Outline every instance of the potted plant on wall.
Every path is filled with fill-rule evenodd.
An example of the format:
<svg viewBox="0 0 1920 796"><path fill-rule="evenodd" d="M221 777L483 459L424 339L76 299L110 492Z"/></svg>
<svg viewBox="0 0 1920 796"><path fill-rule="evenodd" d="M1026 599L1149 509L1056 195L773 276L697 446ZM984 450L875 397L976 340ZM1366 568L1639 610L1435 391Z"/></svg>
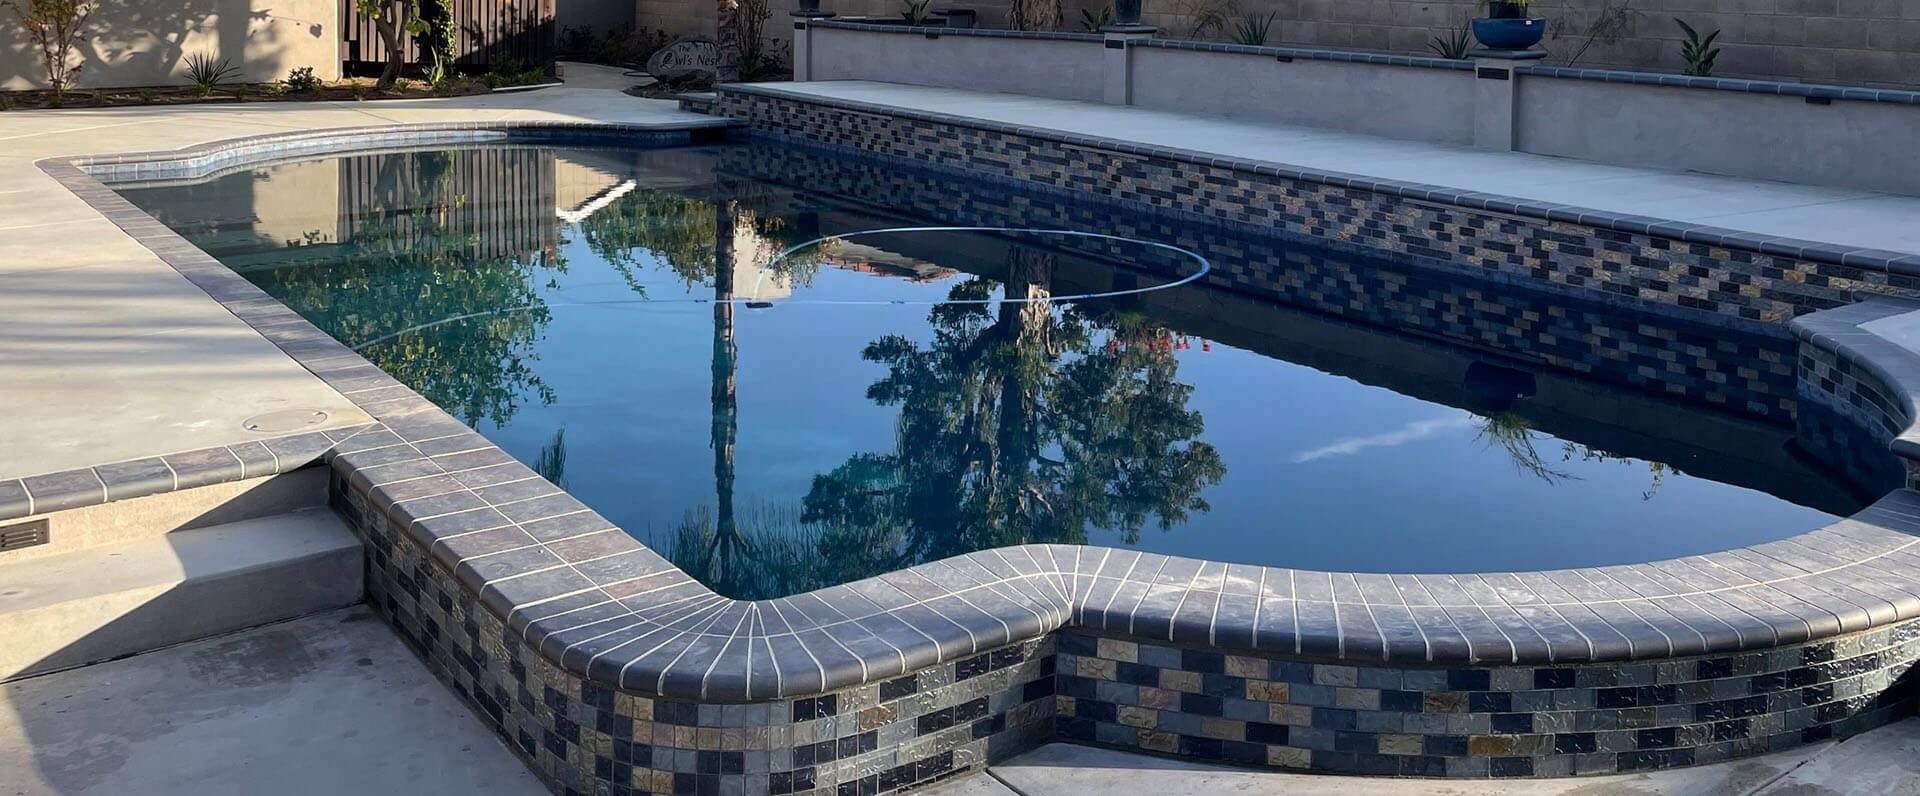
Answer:
<svg viewBox="0 0 1920 796"><path fill-rule="evenodd" d="M1543 39L1546 28L1546 20L1529 17L1530 0L1484 0L1489 16L1473 19L1472 28L1475 38L1486 48L1500 50L1523 50L1531 48Z"/></svg>

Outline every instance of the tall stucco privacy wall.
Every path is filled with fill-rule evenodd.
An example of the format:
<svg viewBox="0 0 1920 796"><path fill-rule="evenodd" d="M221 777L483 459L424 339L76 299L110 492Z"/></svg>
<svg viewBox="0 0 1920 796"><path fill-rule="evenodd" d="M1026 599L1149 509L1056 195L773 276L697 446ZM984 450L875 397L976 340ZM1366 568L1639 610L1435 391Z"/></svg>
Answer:
<svg viewBox="0 0 1920 796"><path fill-rule="evenodd" d="M340 74L341 0L139 0L138 2L101 2L87 22L85 42L77 48L78 88L114 88L184 84L187 58L199 54L226 60L240 70L234 81L265 82L284 78L291 69L310 66L321 79L337 79ZM25 31L9 10L0 11L0 91L45 88L45 72Z"/></svg>

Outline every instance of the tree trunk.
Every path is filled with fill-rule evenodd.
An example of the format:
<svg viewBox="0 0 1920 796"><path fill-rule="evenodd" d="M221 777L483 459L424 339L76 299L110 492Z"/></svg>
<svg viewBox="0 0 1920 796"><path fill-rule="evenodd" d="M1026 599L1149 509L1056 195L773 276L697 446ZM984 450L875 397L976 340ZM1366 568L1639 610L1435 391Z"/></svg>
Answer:
<svg viewBox="0 0 1920 796"><path fill-rule="evenodd" d="M412 11L412 0L403 0L398 3L389 5L381 16L375 19L375 26L386 52L386 62L375 88L380 91L389 91L396 85L405 63L405 43L403 33L406 22Z"/></svg>

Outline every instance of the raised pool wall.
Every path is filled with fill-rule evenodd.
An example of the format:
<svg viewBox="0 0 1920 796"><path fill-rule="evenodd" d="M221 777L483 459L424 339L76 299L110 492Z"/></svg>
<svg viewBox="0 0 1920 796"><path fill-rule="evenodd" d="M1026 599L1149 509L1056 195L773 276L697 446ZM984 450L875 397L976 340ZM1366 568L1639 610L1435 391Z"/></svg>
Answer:
<svg viewBox="0 0 1920 796"><path fill-rule="evenodd" d="M1461 60L1289 47L1260 47L1141 37L1106 39L1099 34L915 27L830 20L796 22L796 80L866 80L1114 103L1144 108L1307 126L1400 138L1575 158L1590 161L1920 195L1920 92L1547 66L1500 59Z"/></svg>
<svg viewBox="0 0 1920 796"><path fill-rule="evenodd" d="M49 172L380 422L330 446L334 502L368 541L369 601L557 792L875 792L925 783L1056 738L1302 770L1466 777L1595 773L1723 760L1870 728L1911 710L1910 666L1920 655L1920 495L1900 489L1852 519L1785 541L1669 562L1544 573L1382 576L1222 564L1093 547L1031 546L985 551L805 595L754 603L721 598L487 441L121 199L92 177L177 174L224 163L350 148L543 140L588 130L502 124L406 128L258 139L174 153L46 164ZM1135 207L1385 250L1610 300L1738 323L1792 324L1804 342L1794 398L1771 387L1759 406L1819 400L1898 451L1911 425L1915 359L1857 329L1910 309L1890 299L1852 307L1853 291L1915 296L1914 277L1898 258L1549 208L1400 184L1389 185L969 123L796 101L769 89L723 88L719 108L766 135L825 143L913 163L941 164L1025 187L1090 192ZM1228 278L1264 290L1287 274L1285 260ZM612 130L603 134L673 144L676 136ZM1824 351L1836 376L1806 381Z"/></svg>

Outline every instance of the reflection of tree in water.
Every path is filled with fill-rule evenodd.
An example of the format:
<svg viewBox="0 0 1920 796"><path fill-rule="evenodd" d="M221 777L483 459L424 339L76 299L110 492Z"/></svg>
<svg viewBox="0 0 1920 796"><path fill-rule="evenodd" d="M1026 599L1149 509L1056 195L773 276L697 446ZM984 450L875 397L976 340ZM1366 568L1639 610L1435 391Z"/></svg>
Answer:
<svg viewBox="0 0 1920 796"><path fill-rule="evenodd" d="M538 474L554 485L565 488L567 479L565 475L567 452L564 426L557 429L549 440L539 451L532 469Z"/></svg>
<svg viewBox="0 0 1920 796"><path fill-rule="evenodd" d="M1504 451L1521 473L1536 477L1551 485L1569 480L1580 480L1580 476L1557 468L1536 446L1536 433L1531 427L1531 421L1515 411L1497 411L1485 416L1476 438L1494 448ZM1632 463L1632 458L1573 442L1562 442L1560 463L1576 461L1587 462L1611 462ZM1641 494L1642 501L1650 501L1659 490L1670 468L1662 462L1647 461L1652 482Z"/></svg>
<svg viewBox="0 0 1920 796"><path fill-rule="evenodd" d="M741 201L716 202L670 192L637 187L579 223L578 229L586 246L616 270L636 293L647 295L639 270L645 265L643 254L666 266L688 287L710 284L716 275L716 230L721 229L714 210L716 204L729 207L728 227L737 238L754 246L752 251L731 252L731 257L751 265L771 268L800 284L806 284L818 266L818 253L801 253L775 264L772 258L794 242L787 220L777 215L756 213Z"/></svg>
<svg viewBox="0 0 1920 796"><path fill-rule="evenodd" d="M463 180L455 179L455 152L435 152L380 158L371 207L356 216L349 241L329 246L325 256L295 267L249 273L249 279L336 338L353 345L419 326L473 314L478 316L423 329L366 348L361 353L380 368L470 425L485 421L505 426L527 395L549 404L555 396L532 369L536 340L551 316L538 290L543 274L564 272L565 264L552 248L481 255L487 245L473 226L474 213L487 214L486 207L470 207Z"/></svg>
<svg viewBox="0 0 1920 796"><path fill-rule="evenodd" d="M722 592L744 597L774 596L866 577L921 562L996 546L1026 543L1085 543L1091 529L1107 530L1131 542L1150 521L1165 529L1208 507L1198 493L1224 476L1224 466L1215 448L1198 440L1203 420L1185 407L1192 388L1176 380L1177 362L1167 346L1122 342L1161 337L1160 330L1139 314L1056 308L1045 302L1051 281L1052 257L1017 248L1010 258L1005 301L991 304L945 303L929 311L935 336L925 347L899 334L875 340L862 355L889 371L867 391L876 403L899 406L898 440L892 452L858 454L815 480L800 515L766 510L771 526L744 533L724 519L694 518L696 529L673 548L675 562ZM975 277L950 291L955 302L988 299L1001 282Z"/></svg>

